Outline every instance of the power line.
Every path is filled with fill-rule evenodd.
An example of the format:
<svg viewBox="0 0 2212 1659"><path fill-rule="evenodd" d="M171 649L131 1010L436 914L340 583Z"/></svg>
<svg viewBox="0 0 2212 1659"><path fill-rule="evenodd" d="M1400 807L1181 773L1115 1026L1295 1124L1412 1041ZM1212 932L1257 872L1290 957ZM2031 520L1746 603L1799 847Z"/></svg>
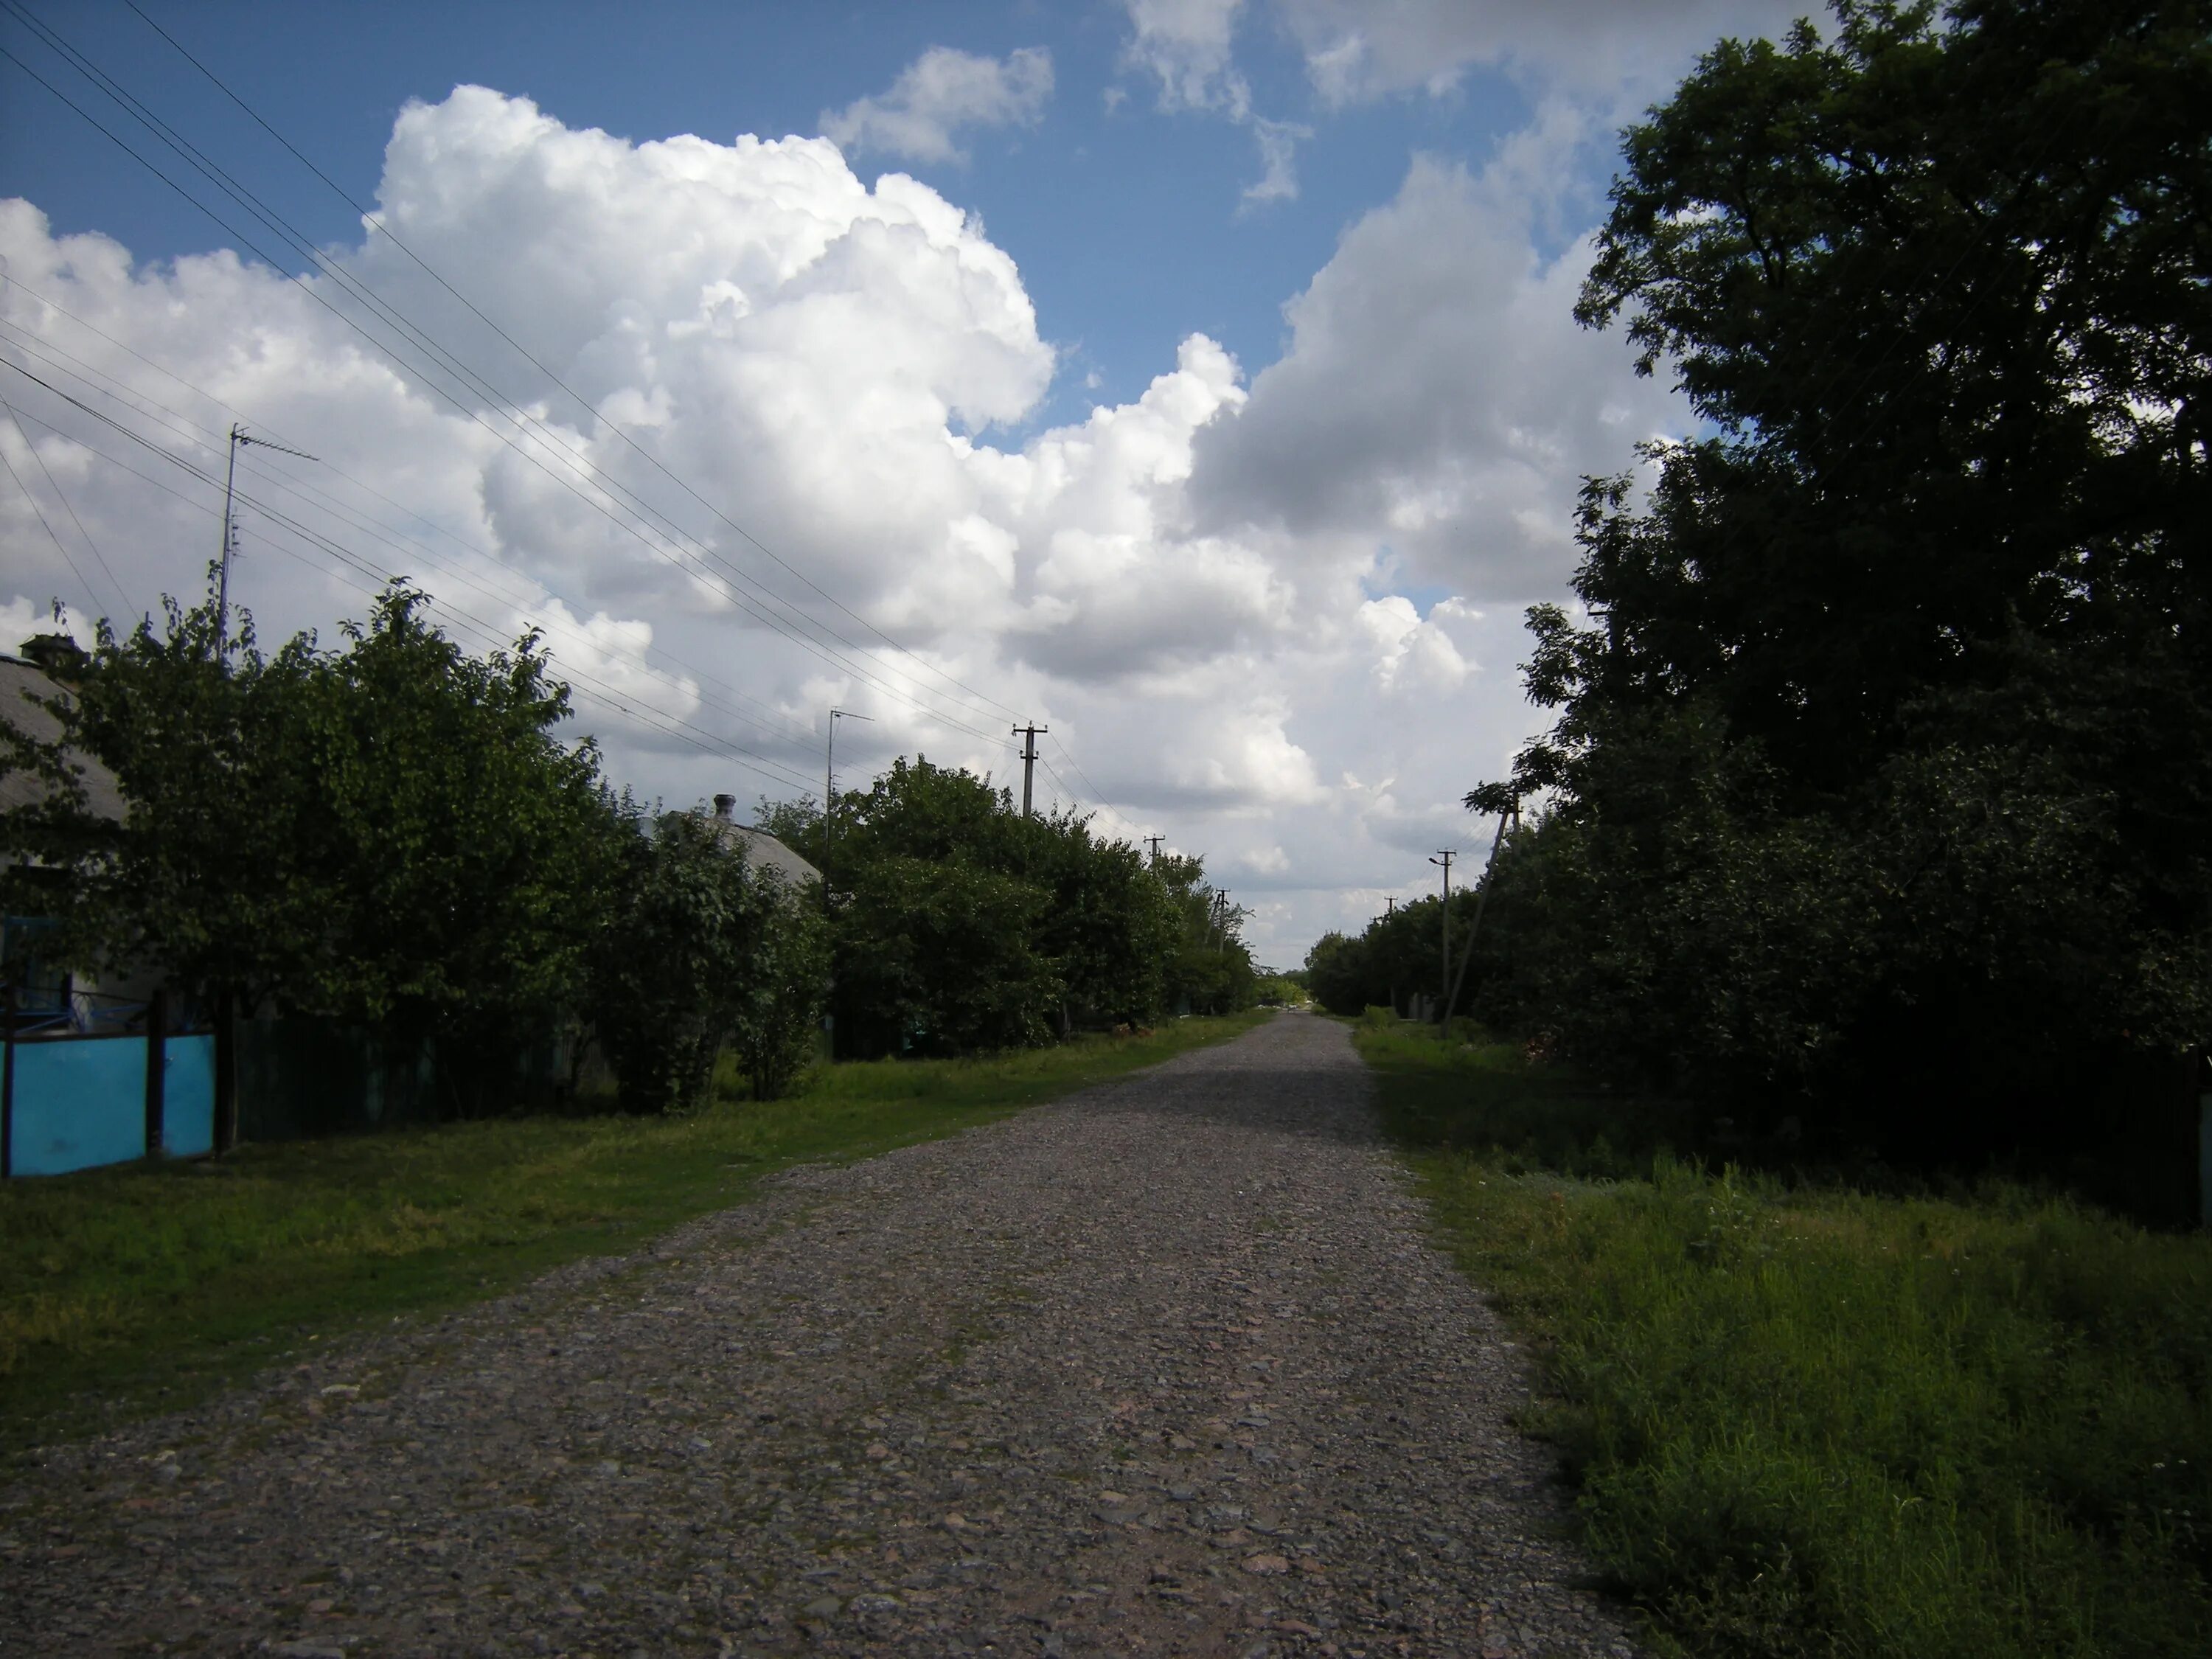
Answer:
<svg viewBox="0 0 2212 1659"><path fill-rule="evenodd" d="M964 721L902 691L860 663L848 659L812 635L818 631L854 653L862 648L746 576L708 544L691 537L532 415L514 413L514 401L320 251L270 207L185 138L112 76L12 0L4 1L62 58L232 199L299 251L349 295L428 354L436 365L471 391L503 407L501 416L540 444L559 451L566 465L591 470L605 501L581 490L493 425L482 412L470 406L279 263L14 53L0 46L0 53L379 351L404 368L414 367L425 386L654 554L682 568L696 565L699 577L750 616L857 680L955 730L981 738L984 734ZM404 243L387 224L355 201L202 63L142 12L137 15L298 160L337 193L428 276L606 429L730 530L923 672L1001 709L1007 707L919 656L815 582L664 465L617 424L605 418L554 372ZM710 562L757 597L733 591L706 570ZM178 377L127 346L102 337L171 379ZM1079 775L1082 769L1063 744L1054 745ZM637 521L627 524L609 504ZM54 308L91 328L64 307ZM787 613L781 617L762 607Z"/></svg>
<svg viewBox="0 0 2212 1659"><path fill-rule="evenodd" d="M23 430L12 405L3 396L0 396L0 410L4 410L28 453L65 510L114 591L123 611L129 609L128 597L95 542L85 530L77 514L27 434ZM59 541L30 491L15 474L10 462L9 471L33 507L48 534L80 582L84 582L84 577ZM91 590L89 583L84 583L88 595Z"/></svg>
<svg viewBox="0 0 2212 1659"><path fill-rule="evenodd" d="M391 537L398 537L428 559L497 602L521 607L541 597L564 601L564 596L539 584L526 583L521 594L497 593L410 532L352 507L311 484L254 469L248 470L286 493L312 497L335 517L398 552L403 550ZM115 398L136 413L152 419L185 441L214 452L222 434L136 389L112 381L123 390L115 392L91 382L112 378L38 336L29 336L34 344L8 343L51 364L58 357L76 366L71 372L100 395ZM812 742L812 732L659 646L647 645L645 652L755 708L787 728L786 735ZM345 471L325 461L325 465L337 477L440 534L462 550L489 562L495 572L509 574L494 554L464 539L430 519L416 514ZM239 419L245 419L240 411L179 377L20 283L15 285L176 383L179 386ZM724 705L726 712L758 725L758 719ZM0 318L0 326L16 327ZM148 403L157 414L138 405ZM345 514L358 514L357 520L347 520Z"/></svg>
<svg viewBox="0 0 2212 1659"><path fill-rule="evenodd" d="M702 543L696 551L681 547L681 532L672 525L665 532L643 516L655 511L602 471L599 489L608 497L605 501L552 470L542 459L495 428L483 412L472 408L392 346L368 331L359 320L341 311L297 273L283 270L283 264L3 46L0 53L149 171L325 310L401 368L413 369L424 386L607 520L659 557L688 570L687 561L700 567L693 574L745 612L863 684L944 725L980 738L985 734L975 727L910 696L857 662L853 662L799 629L802 623L828 635L854 652L860 649L716 556ZM212 164L196 161L187 141L165 136L158 117L137 114L128 92L111 91L100 83L107 78L64 43L57 46L82 74L245 207L300 250L344 289L425 344L455 378L495 404L513 402L438 346L321 255L319 250L240 187L226 182L228 176ZM543 422L502 409L502 416L525 432L538 428L538 441L547 444ZM559 446L571 465L580 469L593 465L562 441ZM797 620L787 620L761 608L763 604L774 605ZM33 18L31 25L52 44L59 40ZM610 507L610 501L639 520L629 524ZM758 595L757 599L730 588L731 579ZM706 568L711 563L720 565L727 579L719 578ZM675 545L662 547L654 537L667 536ZM9 9L27 18L11 0L4 0ZM648 536L640 524L653 531Z"/></svg>
<svg viewBox="0 0 2212 1659"><path fill-rule="evenodd" d="M1090 779L1071 752L1057 736L1054 736L1052 744L1091 792L1091 798L1097 800L1102 811L1117 818L1140 839L1144 837L1141 828L1135 820L1112 805L1105 793Z"/></svg>
<svg viewBox="0 0 2212 1659"><path fill-rule="evenodd" d="M353 198L216 75L138 7L135 0L125 0L131 9L260 127L410 259L527 362L626 444L630 449L757 550L883 641L952 685L1012 715L1013 709L928 663L815 582L702 495L596 408L425 261L376 214Z"/></svg>
<svg viewBox="0 0 2212 1659"><path fill-rule="evenodd" d="M281 474L268 471L253 466L249 460L246 470L249 473L289 495L313 498L323 511L329 513L349 529L371 537L395 552L403 552L402 541L443 571L471 587L495 604L512 605L520 611L542 598L561 602L562 595L538 586L534 592L528 589L519 594L497 591L476 577L466 568L447 557L441 556L416 538L402 530L377 520L373 514L362 514L310 485L304 485ZM167 425L164 428L184 441L214 453L222 435L198 425L179 411L167 409L155 400L148 399L155 408L171 416L183 426ZM647 647L648 653L663 656L689 674L696 675L711 684L720 685L742 702L756 702L709 676L702 674L690 665L657 647ZM794 736L811 741L811 733L786 719L782 723L790 729L787 732L775 734L787 738ZM723 704L725 712L758 726L758 719ZM364 489L368 488L339 470L333 468L338 474ZM452 537L463 550L471 550L468 544ZM700 695L696 686L680 687L694 695ZM716 702L714 697L702 696L702 701L710 703ZM67 395L49 386L48 389L66 398ZM665 674L657 676L673 685ZM655 672L647 665L640 664L649 672ZM209 434L205 437L195 436L195 431ZM145 414L143 410L133 410L135 413ZM20 366L9 364L21 373ZM97 412L87 410L87 413L94 413L97 419ZM346 516L356 514L357 519ZM388 501L389 497L379 497ZM114 395L102 392L102 395ZM50 430L59 430L49 426ZM495 563L494 569L501 568ZM396 535L400 540L392 539Z"/></svg>
<svg viewBox="0 0 2212 1659"><path fill-rule="evenodd" d="M66 566L88 594L91 591L91 586L72 556L56 533L33 495L15 471L4 450L0 448L0 465L4 465L9 476L24 495Z"/></svg>
<svg viewBox="0 0 2212 1659"><path fill-rule="evenodd" d="M804 790L806 780L780 763L664 710L631 707L622 692L586 672L564 665L562 674L598 693L592 700L664 735L732 760L787 787ZM395 577L349 548L323 535L254 495L240 492L237 501L345 566L385 586ZM172 453L42 381L37 383L212 489L221 487L213 473ZM509 644L495 627L449 600L434 600L436 608L499 649ZM166 487L87 445L88 452L161 489ZM214 514L218 511L178 495L196 509ZM349 583L373 597L380 590ZM18 374L37 380L17 365L8 363ZM300 556L276 544L289 557Z"/></svg>

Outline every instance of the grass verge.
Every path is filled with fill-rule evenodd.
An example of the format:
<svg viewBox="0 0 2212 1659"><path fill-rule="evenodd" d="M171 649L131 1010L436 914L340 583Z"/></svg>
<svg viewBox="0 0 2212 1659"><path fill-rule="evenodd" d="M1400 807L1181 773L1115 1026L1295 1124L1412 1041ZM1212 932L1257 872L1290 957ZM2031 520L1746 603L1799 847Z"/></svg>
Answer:
<svg viewBox="0 0 2212 1659"><path fill-rule="evenodd" d="M1543 1353L1553 1395L1530 1425L1557 1443L1577 1481L1589 1548L1618 1586L1647 1611L1662 1651L1711 1656L2200 1656L2212 1647L2212 1239L2154 1234L2067 1200L2000 1183L1944 1195L1896 1196L1704 1168L1665 1152L1676 1127L1660 1109L1607 1097L1498 1045L1370 1022L1357 1040L1378 1075L1386 1120L1415 1167L1449 1248Z"/></svg>
<svg viewBox="0 0 2212 1659"><path fill-rule="evenodd" d="M803 1094L771 1103L726 1102L684 1118L510 1118L374 1135L248 1146L218 1162L112 1168L5 1185L0 1201L0 1446L21 1449L188 1403L228 1380L368 1318L443 1308L495 1293L570 1259L621 1249L683 1220L741 1200L765 1173L799 1162L859 1158L974 1126L1249 1029L1265 1014L1177 1021L1146 1037L1084 1037L1055 1048L972 1060L850 1063L816 1070Z"/></svg>

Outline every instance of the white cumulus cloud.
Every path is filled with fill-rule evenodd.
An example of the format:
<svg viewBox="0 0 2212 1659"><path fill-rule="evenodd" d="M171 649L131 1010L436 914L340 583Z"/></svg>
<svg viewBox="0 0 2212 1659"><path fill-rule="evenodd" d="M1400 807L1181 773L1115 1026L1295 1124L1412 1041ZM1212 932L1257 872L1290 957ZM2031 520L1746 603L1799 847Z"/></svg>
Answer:
<svg viewBox="0 0 2212 1659"><path fill-rule="evenodd" d="M1442 97L1458 88L1469 69L1484 64L1591 89L1605 86L1632 97L1652 75L1679 76L1688 58L1727 34L1778 37L1799 15L1826 12L1814 0L1275 0L1277 15L1303 52L1310 82L1325 103L1338 106L1411 91Z"/></svg>
<svg viewBox="0 0 2212 1659"><path fill-rule="evenodd" d="M906 68L885 93L859 99L842 110L823 112L819 118L821 132L849 152L875 151L928 164L966 160L954 137L961 129L1030 125L1037 121L1054 85L1051 54L1044 47L1019 47L1003 59L933 46Z"/></svg>
<svg viewBox="0 0 2212 1659"><path fill-rule="evenodd" d="M1620 465L1631 439L1668 423L1664 395L1632 379L1618 342L1576 331L1566 313L1588 250L1537 258L1528 230L1547 200L1541 132L1481 173L1424 159L1289 305L1289 349L1253 378L1214 341L1193 333L1139 398L1022 437L1060 369L1012 257L952 201L902 173L865 183L829 138L631 141L566 125L526 100L471 86L401 112L387 146L375 228L331 256L475 371L467 383L384 337L325 276L300 284L225 252L145 264L107 236L56 234L35 204L0 201L0 353L131 428L137 443L2 370L40 457L125 590L121 605L76 574L0 477L0 626L28 625L59 595L77 621L197 596L216 540L223 434L234 420L322 460L246 450L234 596L257 613L264 641L360 614L384 574L407 574L436 596L439 620L477 650L539 626L617 779L670 800L818 790L829 704L875 715L838 732L840 774L852 781L905 752L1010 775L1015 720L1049 725L1040 796L1112 805L1111 833L1162 832L1236 874L1267 959L1294 963L1314 933L1421 876L1407 851L1467 834L1457 795L1502 768L1535 720L1516 687L1517 598L1553 595L1570 562L1565 514L1578 472ZM393 234L520 344L500 338L394 244Z"/></svg>
<svg viewBox="0 0 2212 1659"><path fill-rule="evenodd" d="M1365 215L1346 233L1333 259L1285 308L1291 341L1284 358L1261 372L1238 411L1199 435L1191 489L1199 525L1218 534L1277 531L1309 550L1374 554L1386 542L1418 581L1447 584L1478 600L1524 601L1557 590L1572 564L1571 514L1580 477L1626 466L1634 440L1680 428L1682 413L1662 386L1624 376L1619 340L1577 328L1570 312L1591 250L1583 240L1548 263L1534 252L1530 229L1541 202L1516 171L1512 149L1481 174L1432 157L1416 157L1395 200Z"/></svg>

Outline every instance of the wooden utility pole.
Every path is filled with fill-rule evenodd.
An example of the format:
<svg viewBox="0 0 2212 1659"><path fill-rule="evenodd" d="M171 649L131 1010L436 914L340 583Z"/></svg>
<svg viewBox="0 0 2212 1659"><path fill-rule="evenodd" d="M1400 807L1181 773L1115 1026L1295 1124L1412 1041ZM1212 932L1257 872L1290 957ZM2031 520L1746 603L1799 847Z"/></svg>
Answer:
<svg viewBox="0 0 2212 1659"><path fill-rule="evenodd" d="M1049 728L1032 724L1012 728L1014 734L1024 737L1025 742L1022 755L1024 765L1023 817L1031 817L1033 772L1037 756L1035 743L1036 736L1048 732Z"/></svg>
<svg viewBox="0 0 2212 1659"><path fill-rule="evenodd" d="M1159 861L1161 846L1164 840L1164 836L1153 835L1144 838L1149 846L1151 862L1155 865Z"/></svg>
<svg viewBox="0 0 2212 1659"><path fill-rule="evenodd" d="M1457 969L1453 976L1448 994L1450 1001L1455 1001L1467 971L1502 847L1503 837L1509 829L1518 829L1518 804L1516 799L1500 817L1490 858L1479 884L1476 905Z"/></svg>
<svg viewBox="0 0 2212 1659"><path fill-rule="evenodd" d="M1456 849L1441 849L1428 860L1441 866L1443 871L1442 942L1440 990L1443 999L1438 1017L1441 1023L1449 1030L1451 969L1449 926L1449 884L1452 861L1456 855Z"/></svg>

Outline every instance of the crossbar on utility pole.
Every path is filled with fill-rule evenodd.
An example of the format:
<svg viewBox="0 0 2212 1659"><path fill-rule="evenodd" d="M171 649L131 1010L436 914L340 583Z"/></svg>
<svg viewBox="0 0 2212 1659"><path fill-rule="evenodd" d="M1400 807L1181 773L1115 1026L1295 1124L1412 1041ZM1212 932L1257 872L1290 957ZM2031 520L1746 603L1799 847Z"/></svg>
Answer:
<svg viewBox="0 0 2212 1659"><path fill-rule="evenodd" d="M1151 863L1157 865L1160 857L1160 849L1164 836L1158 835L1144 837L1149 846Z"/></svg>
<svg viewBox="0 0 2212 1659"><path fill-rule="evenodd" d="M1035 763L1038 757L1034 741L1038 735L1048 732L1049 727L1030 725L1012 727L1012 733L1026 738L1021 757L1024 763L1023 817L1031 817L1033 775Z"/></svg>

